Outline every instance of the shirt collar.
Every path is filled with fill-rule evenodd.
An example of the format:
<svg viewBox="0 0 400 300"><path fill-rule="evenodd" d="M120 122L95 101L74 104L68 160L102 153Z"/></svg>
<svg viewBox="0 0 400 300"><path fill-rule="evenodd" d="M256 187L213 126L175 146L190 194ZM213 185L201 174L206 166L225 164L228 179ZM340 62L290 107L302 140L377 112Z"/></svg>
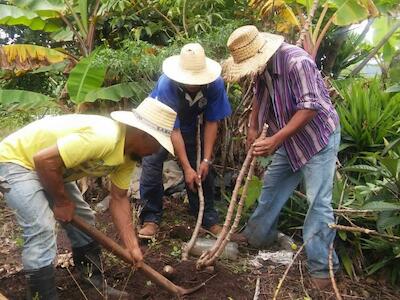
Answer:
<svg viewBox="0 0 400 300"><path fill-rule="evenodd" d="M204 96L202 89L197 92L194 98L191 97L189 93L185 92L182 87L178 86L178 89L183 93L185 98L188 102L190 106L191 106L201 99L205 97Z"/></svg>

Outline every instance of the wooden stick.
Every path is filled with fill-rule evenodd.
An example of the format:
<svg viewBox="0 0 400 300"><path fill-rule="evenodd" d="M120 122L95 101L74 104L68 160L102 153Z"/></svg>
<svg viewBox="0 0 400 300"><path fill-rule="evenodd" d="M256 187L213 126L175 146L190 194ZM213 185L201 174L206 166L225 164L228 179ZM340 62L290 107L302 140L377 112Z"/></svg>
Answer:
<svg viewBox="0 0 400 300"><path fill-rule="evenodd" d="M6 298L0 291L0 300L8 300L8 298Z"/></svg>
<svg viewBox="0 0 400 300"><path fill-rule="evenodd" d="M370 235L374 235L390 239L396 240L400 240L400 237L398 236L389 235L385 234L382 234L374 230L369 229L360 227L353 227L341 225L333 224L329 224L328 226L333 229L342 230L340 231L355 232L362 233Z"/></svg>
<svg viewBox="0 0 400 300"><path fill-rule="evenodd" d="M251 151L249 150L238 177L237 177L235 186L232 195L223 227L218 237L217 241L210 250L203 253L198 260L197 263L198 268L203 266L206 260L214 255L218 249L219 245L220 245L227 234L231 223L233 213L235 208L239 190L246 171L249 167L252 158Z"/></svg>
<svg viewBox="0 0 400 300"><path fill-rule="evenodd" d="M106 249L114 254L130 265L132 266L134 262L133 262L129 252L104 234L102 232L91 226L77 216L74 216L71 221L71 225L72 224L79 229L90 236ZM143 272L150 280L160 285L173 294L180 296L190 294L196 291L205 285L204 283L196 287L190 289L186 289L176 285L145 263L143 263L143 266L138 270Z"/></svg>
<svg viewBox="0 0 400 300"><path fill-rule="evenodd" d="M248 169L249 169L252 158L253 147L250 147L247 154L244 162L237 178L228 209L225 220L222 230L219 235L216 242L210 250L203 253L199 258L197 262L197 268L200 269L207 265L207 262L215 256L221 245L228 234L228 230L229 230L232 218L237 201L237 199L241 183Z"/></svg>
<svg viewBox="0 0 400 300"><path fill-rule="evenodd" d="M301 252L305 246L307 242L306 242L301 245L301 246L298 250L293 258L292 262L289 264L285 271L283 276L282 277L279 281L278 285L274 293L274 295L273 300L276 300L280 290L287 275L290 269Z"/></svg>
<svg viewBox="0 0 400 300"><path fill-rule="evenodd" d="M241 215L245 201L247 197L247 192L249 184L252 179L257 158L253 157L250 165L245 184L243 188L241 197L239 202L234 221L228 233L224 239L219 246L215 254L205 262L206 267L214 264L215 260L221 255L230 239L232 235L236 230L241 218ZM264 139L266 135L269 125L265 124L259 139ZM253 147L249 148L253 150Z"/></svg>
<svg viewBox="0 0 400 300"><path fill-rule="evenodd" d="M260 278L258 275L256 282L255 292L254 295L253 300L258 300L260 293Z"/></svg>
<svg viewBox="0 0 400 300"><path fill-rule="evenodd" d="M196 240L202 223L204 212L204 206L205 204L202 184L201 180L198 188L199 208L197 220L192 236L188 243L187 243L183 249L182 254L182 260L188 260L189 254L194 245ZM201 116L198 117L197 136L197 171L199 170L201 161L201 120L202 120Z"/></svg>
<svg viewBox="0 0 400 300"><path fill-rule="evenodd" d="M329 272L331 281L336 297L337 300L342 300L342 298L337 286L334 273L333 270L333 243L331 243L329 249L328 264L329 262Z"/></svg>

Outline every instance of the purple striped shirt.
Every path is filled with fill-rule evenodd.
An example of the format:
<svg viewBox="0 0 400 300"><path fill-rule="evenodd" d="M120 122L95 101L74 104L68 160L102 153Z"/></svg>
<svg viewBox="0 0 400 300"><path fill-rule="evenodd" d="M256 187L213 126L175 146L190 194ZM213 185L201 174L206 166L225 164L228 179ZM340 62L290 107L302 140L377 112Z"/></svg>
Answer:
<svg viewBox="0 0 400 300"><path fill-rule="evenodd" d="M268 89L268 73L260 75L256 78L255 87L255 95L259 102L260 107L259 116L260 125L266 121L270 125L269 135L273 135L280 129L284 127L298 110L305 109L309 109L317 111L316 116L293 136L284 141L283 145L287 153L292 168L295 172L328 144L329 137L339 124L339 118L337 113L331 102L328 92L321 75L315 63L306 51L296 46L285 43L284 42L271 59L272 65L272 71L270 71L272 80L273 92L270 97Z"/></svg>

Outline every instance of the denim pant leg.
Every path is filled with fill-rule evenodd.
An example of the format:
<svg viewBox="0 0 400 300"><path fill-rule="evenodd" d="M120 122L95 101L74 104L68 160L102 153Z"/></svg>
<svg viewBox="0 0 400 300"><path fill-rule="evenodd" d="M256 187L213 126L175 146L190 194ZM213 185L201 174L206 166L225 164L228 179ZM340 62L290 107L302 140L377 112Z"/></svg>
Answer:
<svg viewBox="0 0 400 300"><path fill-rule="evenodd" d="M144 157L142 160L142 172L140 180L140 195L143 208L140 216L141 222L154 222L158 224L161 222L163 205L162 200L164 191L163 186L163 164L169 154L165 149L161 147L160 151L152 155Z"/></svg>
<svg viewBox="0 0 400 300"><path fill-rule="evenodd" d="M307 197L309 204L309 208L305 220L303 228L303 240L307 243L305 247L308 261L308 268L311 275L315 277L325 278L329 277L328 257L330 244L334 241L336 232L328 227L328 224L334 223L334 217L331 203L332 197L333 180L335 171L335 166L340 140L340 127L330 136L328 145L312 158L300 171L304 174ZM339 267L339 263L337 255L333 251L333 269L336 271Z"/></svg>
<svg viewBox="0 0 400 300"><path fill-rule="evenodd" d="M24 243L22 253L22 261L25 271L36 270L50 265L56 257L56 252L57 248L56 244L55 219L47 197L35 171L32 171L13 163L0 163L0 176L4 177L10 185L11 190L4 195L8 206L15 211L18 223L22 227Z"/></svg>
<svg viewBox="0 0 400 300"><path fill-rule="evenodd" d="M87 223L93 226L95 225L95 212L91 209L89 204L83 199L81 192L75 182L64 183L66 184L64 186L70 198L75 204L75 214L81 218ZM73 248L81 247L91 243L93 239L78 229L74 226L70 224L66 224L62 226L65 229L70 240Z"/></svg>
<svg viewBox="0 0 400 300"><path fill-rule="evenodd" d="M202 223L202 227L209 228L218 223L218 214L214 206L215 193L214 188L214 177L210 168L207 176L202 183L205 204L204 209L204 213ZM196 138L196 133L184 133L183 136L186 151L189 162L191 166L194 170L197 170L197 161ZM186 184L186 189L188 196L190 209L190 213L195 216L198 216L199 202L198 193L191 191L189 187Z"/></svg>
<svg viewBox="0 0 400 300"><path fill-rule="evenodd" d="M255 247L264 247L268 246L275 241L277 233L277 227L280 211L291 195L301 179L301 173L292 171L286 152L283 147L280 147L273 156L272 161L264 175L264 181L261 194L258 200L258 204L256 209L251 216L244 232L250 244Z"/></svg>

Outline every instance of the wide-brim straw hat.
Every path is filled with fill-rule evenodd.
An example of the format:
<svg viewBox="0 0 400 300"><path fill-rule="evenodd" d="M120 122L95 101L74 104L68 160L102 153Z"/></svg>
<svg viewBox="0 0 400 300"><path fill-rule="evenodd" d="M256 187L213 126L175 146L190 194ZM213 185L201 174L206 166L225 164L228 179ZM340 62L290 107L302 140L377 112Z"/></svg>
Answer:
<svg viewBox="0 0 400 300"><path fill-rule="evenodd" d="M231 56L222 63L223 71L223 76L226 81L231 82L235 82L245 76L257 74L265 68L267 62L278 49L284 41L284 37L279 35L263 32L259 32L255 26L249 25L240 27L233 32L230 36L227 43Z"/></svg>
<svg viewBox="0 0 400 300"><path fill-rule="evenodd" d="M117 111L111 112L111 118L121 123L134 127L147 133L157 140L167 151L174 155L174 149L171 140L171 135L177 114L173 109L157 100L152 98L148 97L139 104L139 106L131 111ZM143 141L138 141L136 142L140 143Z"/></svg>
<svg viewBox="0 0 400 300"><path fill-rule="evenodd" d="M162 70L165 75L176 82L188 85L206 85L216 80L221 75L221 67L219 63L211 59L206 57L203 47L197 43L191 43L185 45L181 50L180 55L175 55L165 59L162 66Z"/></svg>

